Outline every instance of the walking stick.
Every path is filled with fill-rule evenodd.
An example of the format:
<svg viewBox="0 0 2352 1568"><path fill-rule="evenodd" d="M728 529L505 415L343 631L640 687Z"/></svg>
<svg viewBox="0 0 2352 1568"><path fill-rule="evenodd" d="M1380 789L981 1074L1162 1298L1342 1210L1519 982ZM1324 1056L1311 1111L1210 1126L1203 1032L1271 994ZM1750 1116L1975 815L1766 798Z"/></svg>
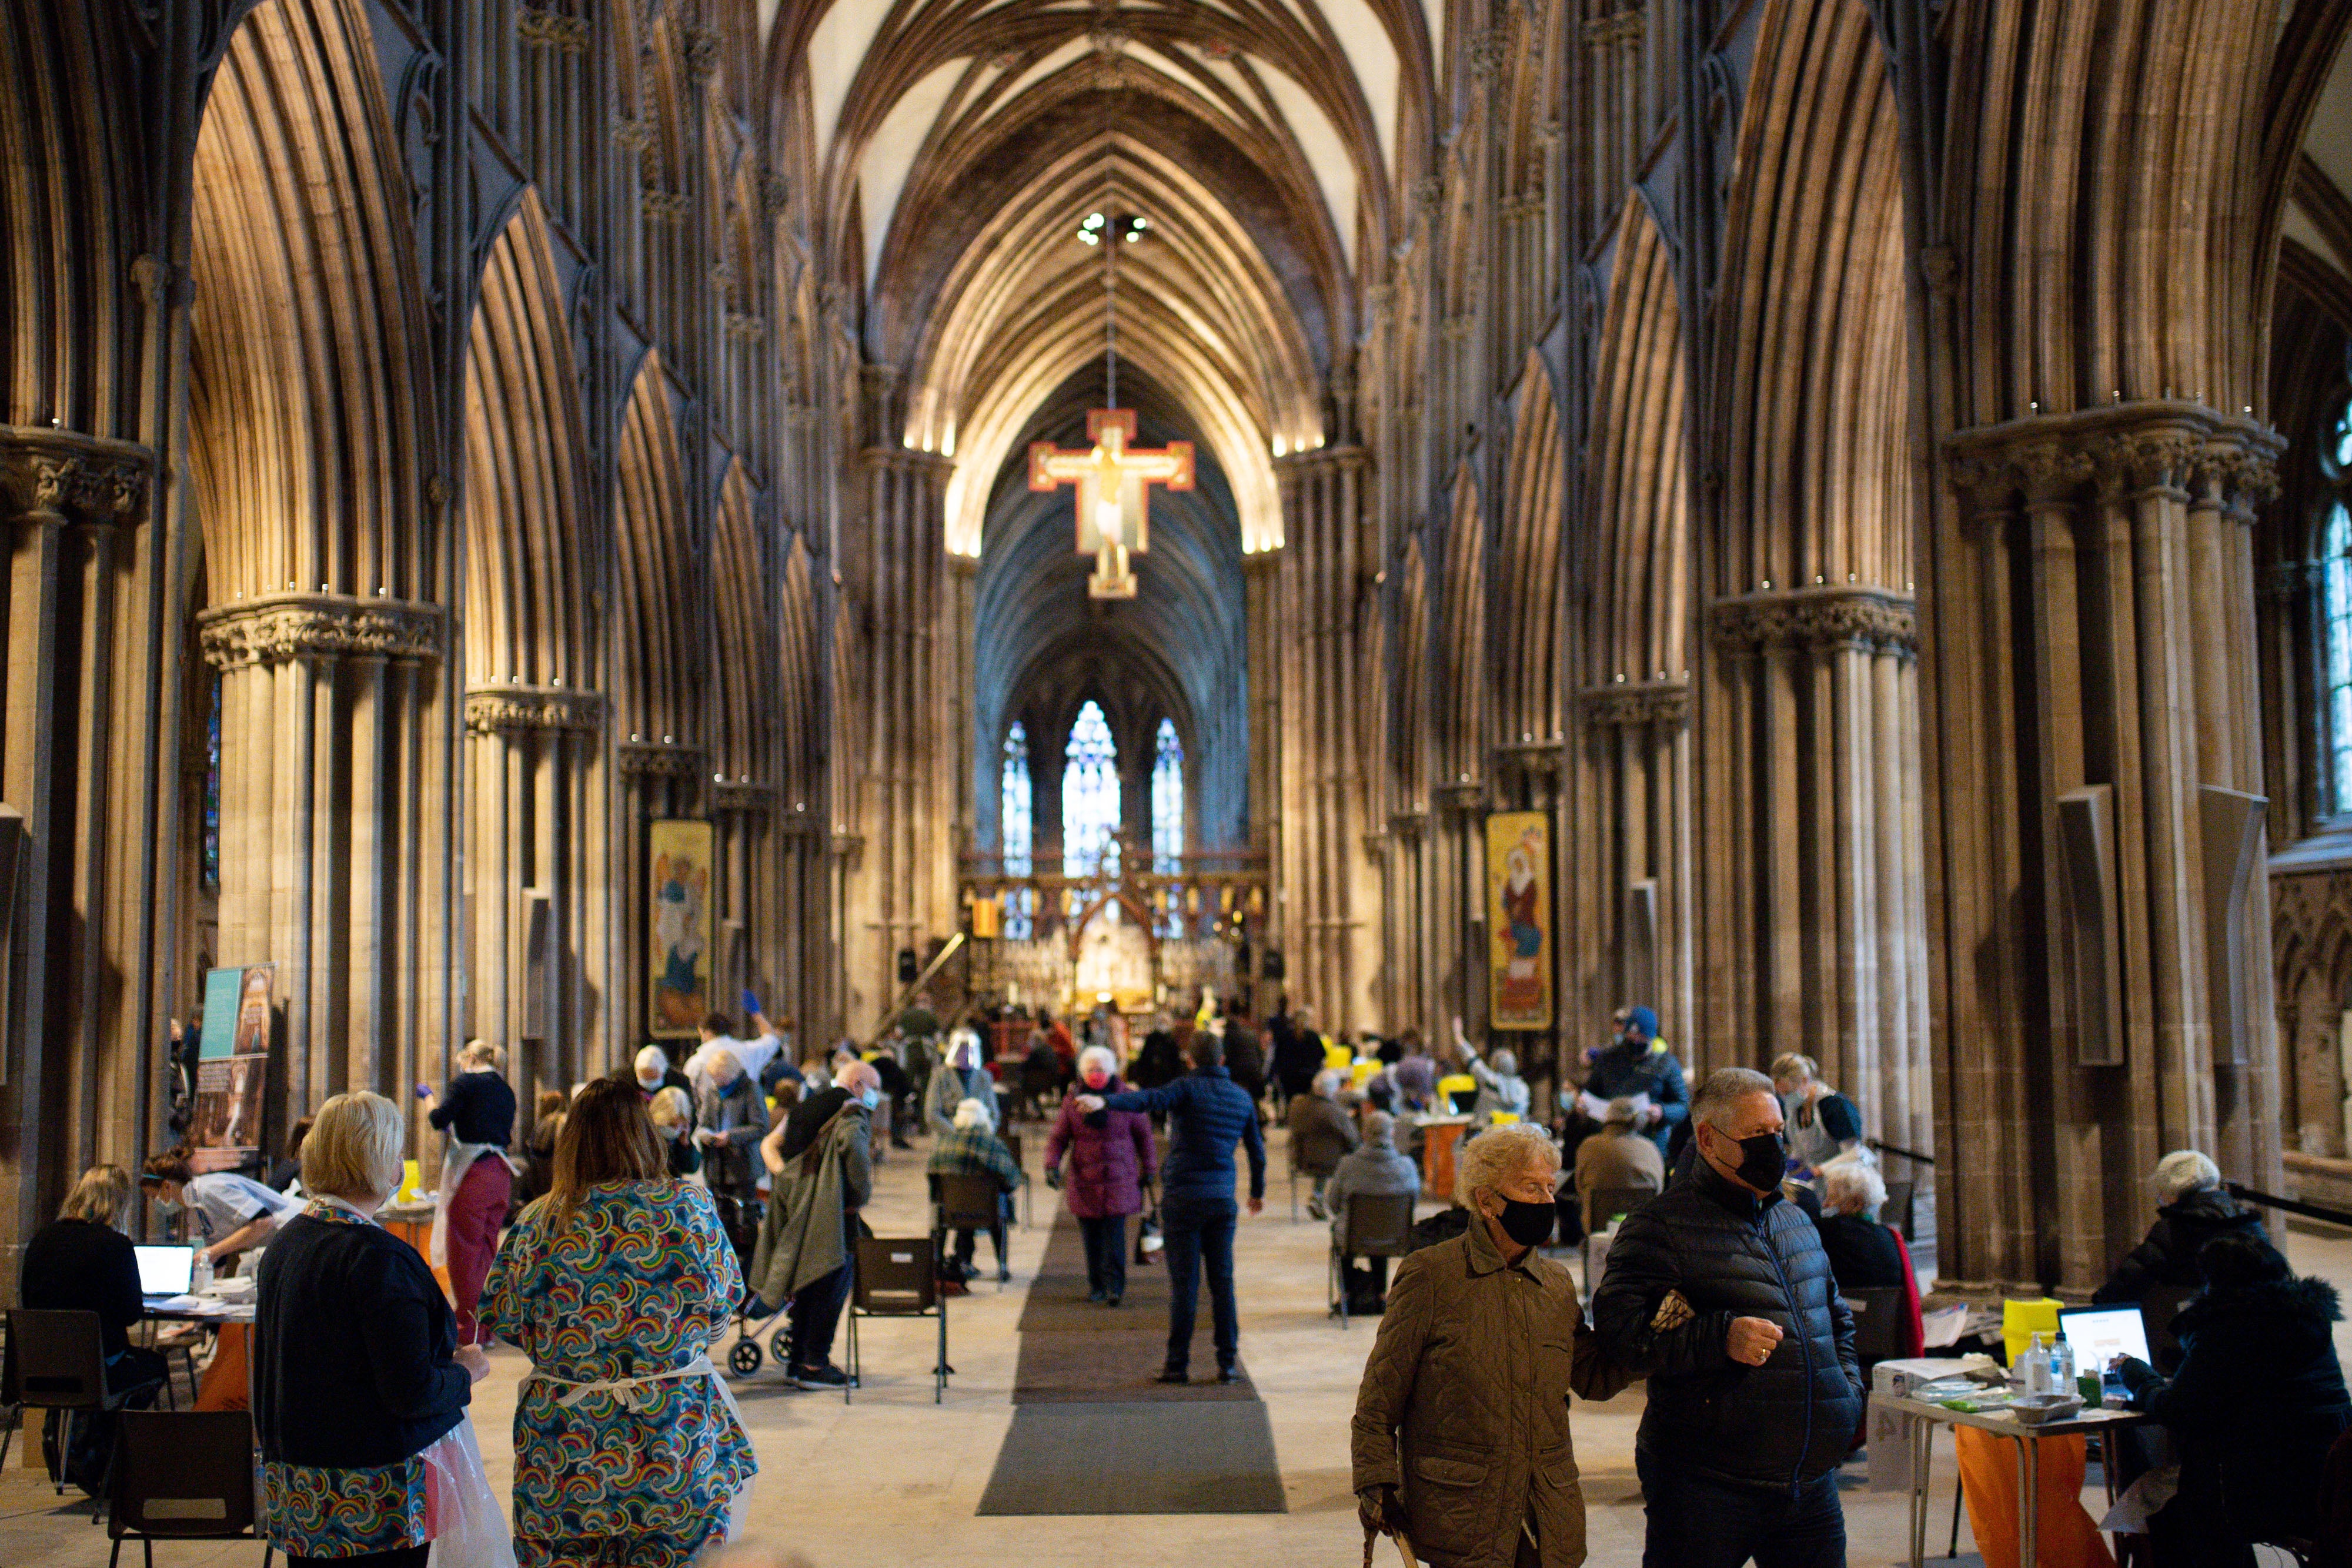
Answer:
<svg viewBox="0 0 2352 1568"><path fill-rule="evenodd" d="M1394 1541L1402 1562L1402 1568L1418 1568L1418 1560L1408 1539L1402 1531L1376 1531L1367 1528L1363 1549L1363 1568L1372 1568L1375 1541L1380 1534L1386 1533Z"/></svg>

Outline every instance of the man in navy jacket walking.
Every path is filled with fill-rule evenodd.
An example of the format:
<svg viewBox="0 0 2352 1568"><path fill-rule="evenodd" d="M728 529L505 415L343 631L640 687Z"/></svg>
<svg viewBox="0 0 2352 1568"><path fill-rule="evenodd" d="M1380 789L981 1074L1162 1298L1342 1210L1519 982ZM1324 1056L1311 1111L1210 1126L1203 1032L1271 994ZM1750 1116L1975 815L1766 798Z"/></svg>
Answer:
<svg viewBox="0 0 2352 1568"><path fill-rule="evenodd" d="M1161 1169L1164 1250L1171 1285L1170 1331L1162 1384L1189 1382L1189 1359L1195 1319L1199 1272L1205 1266L1211 1296L1219 1383L1237 1383L1238 1322L1234 1286L1234 1243L1237 1219L1235 1145L1245 1144L1250 1165L1249 1214L1261 1212L1265 1182L1265 1152L1254 1103L1223 1066L1223 1041L1204 1033L1195 1036L1188 1051L1193 1071L1160 1088L1080 1097L1079 1105L1089 1114L1102 1109L1174 1113L1170 1151Z"/></svg>

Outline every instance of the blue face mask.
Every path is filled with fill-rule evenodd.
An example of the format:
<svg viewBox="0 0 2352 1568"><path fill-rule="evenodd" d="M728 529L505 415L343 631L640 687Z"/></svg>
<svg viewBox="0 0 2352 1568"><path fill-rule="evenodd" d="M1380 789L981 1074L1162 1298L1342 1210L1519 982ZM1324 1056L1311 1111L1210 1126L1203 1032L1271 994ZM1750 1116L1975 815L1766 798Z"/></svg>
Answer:
<svg viewBox="0 0 2352 1568"><path fill-rule="evenodd" d="M862 1104L870 1110L879 1105L881 1095L878 1089L869 1087L861 1092L859 1098Z"/></svg>

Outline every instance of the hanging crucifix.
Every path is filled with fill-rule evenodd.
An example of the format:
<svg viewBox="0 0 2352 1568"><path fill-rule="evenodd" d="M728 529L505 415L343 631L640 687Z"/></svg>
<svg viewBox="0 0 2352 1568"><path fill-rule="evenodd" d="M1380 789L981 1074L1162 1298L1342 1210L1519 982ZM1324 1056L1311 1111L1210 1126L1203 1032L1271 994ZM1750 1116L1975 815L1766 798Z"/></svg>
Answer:
<svg viewBox="0 0 2352 1568"><path fill-rule="evenodd" d="M1127 444L1138 434L1137 415L1132 409L1096 409L1087 413L1087 434L1094 445L1087 452L1059 449L1049 443L1035 443L1030 449L1029 488L1043 493L1070 483L1076 485L1076 547L1079 553L1095 557L1095 570L1088 580L1088 596L1098 599L1132 599L1138 584L1129 557L1148 552L1148 485L1162 484L1171 490L1191 490L1194 481L1194 449L1190 442L1172 442L1161 449L1133 449Z"/></svg>

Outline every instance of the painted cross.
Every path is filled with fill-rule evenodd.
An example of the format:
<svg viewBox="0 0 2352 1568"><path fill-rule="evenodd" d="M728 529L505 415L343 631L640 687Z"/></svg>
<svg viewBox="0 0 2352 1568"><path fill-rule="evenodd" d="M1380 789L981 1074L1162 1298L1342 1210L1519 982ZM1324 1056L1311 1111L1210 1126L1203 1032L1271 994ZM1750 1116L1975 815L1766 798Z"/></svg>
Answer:
<svg viewBox="0 0 2352 1568"><path fill-rule="evenodd" d="M1043 441L1030 446L1029 488L1041 493L1069 483L1076 486L1076 549L1096 559L1095 570L1087 581L1090 598L1132 599L1138 589L1128 558L1148 552L1148 485L1162 484L1171 490L1191 490L1194 481L1194 449L1190 442L1172 442L1160 450L1129 448L1139 431L1135 411L1097 409L1087 413L1087 434L1094 446L1084 452L1059 449Z"/></svg>

